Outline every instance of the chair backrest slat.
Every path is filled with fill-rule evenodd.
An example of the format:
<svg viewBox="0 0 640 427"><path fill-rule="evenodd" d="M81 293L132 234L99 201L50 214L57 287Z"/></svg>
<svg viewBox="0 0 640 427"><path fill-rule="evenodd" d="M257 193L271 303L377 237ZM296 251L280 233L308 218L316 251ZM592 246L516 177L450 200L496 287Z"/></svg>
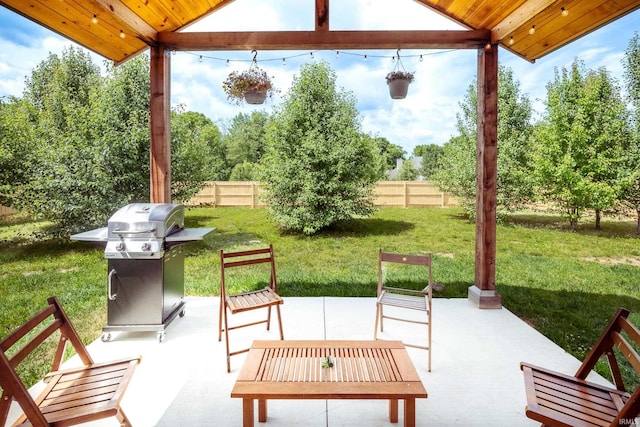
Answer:
<svg viewBox="0 0 640 427"><path fill-rule="evenodd" d="M385 286L383 276L383 263L392 263L419 266L423 266L427 268L427 282L425 287L423 290L430 302L432 295L432 257L430 253L426 255L416 255L406 254L390 253L379 250L378 271L378 290L377 295L379 296L383 290L387 290L398 291L398 288Z"/></svg>
<svg viewBox="0 0 640 427"><path fill-rule="evenodd" d="M1 341L0 342L0 350L5 353L8 350L40 324L46 320L47 318L55 313L56 309L55 305L50 304L46 308L35 315L30 319Z"/></svg>

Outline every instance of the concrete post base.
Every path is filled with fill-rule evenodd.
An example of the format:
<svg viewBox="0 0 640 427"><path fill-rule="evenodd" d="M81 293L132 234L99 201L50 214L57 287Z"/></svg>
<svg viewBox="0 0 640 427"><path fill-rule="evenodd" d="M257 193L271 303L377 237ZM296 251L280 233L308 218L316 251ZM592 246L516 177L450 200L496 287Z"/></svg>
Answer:
<svg viewBox="0 0 640 427"><path fill-rule="evenodd" d="M468 288L468 299L477 307L481 309L502 309L502 303L501 296L494 290L482 290L474 285Z"/></svg>

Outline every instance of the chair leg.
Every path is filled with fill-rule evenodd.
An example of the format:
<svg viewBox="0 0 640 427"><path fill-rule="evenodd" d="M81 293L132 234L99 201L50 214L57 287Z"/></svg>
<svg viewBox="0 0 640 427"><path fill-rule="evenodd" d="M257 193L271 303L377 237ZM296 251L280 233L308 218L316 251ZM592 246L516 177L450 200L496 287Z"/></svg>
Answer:
<svg viewBox="0 0 640 427"><path fill-rule="evenodd" d="M271 306L270 306L266 309L268 309L267 320L267 326L266 330L268 331L270 330L271 314Z"/></svg>
<svg viewBox="0 0 640 427"><path fill-rule="evenodd" d="M431 324L431 320L429 317L428 332L428 372L431 372L432 349Z"/></svg>
<svg viewBox="0 0 640 427"><path fill-rule="evenodd" d="M231 357L230 353L229 338L228 317L226 310L226 306L223 314L224 320L225 343L226 348L227 362L227 371L229 374L230 370L230 357Z"/></svg>
<svg viewBox="0 0 640 427"><path fill-rule="evenodd" d="M219 315L219 328L218 341L220 342L221 340L223 316L223 310L225 309L224 302L222 298L220 298Z"/></svg>
<svg viewBox="0 0 640 427"><path fill-rule="evenodd" d="M278 318L279 329L280 335L280 339L283 340L284 340L282 323L281 319L281 315L280 306L278 305L276 305L276 309Z"/></svg>
<svg viewBox="0 0 640 427"><path fill-rule="evenodd" d="M376 303L376 313L374 331L374 340L376 340L377 339L378 327L380 312L380 304L378 303Z"/></svg>
<svg viewBox="0 0 640 427"><path fill-rule="evenodd" d="M119 408L117 413L116 416L120 424L120 427L132 427L131 423L121 408Z"/></svg>

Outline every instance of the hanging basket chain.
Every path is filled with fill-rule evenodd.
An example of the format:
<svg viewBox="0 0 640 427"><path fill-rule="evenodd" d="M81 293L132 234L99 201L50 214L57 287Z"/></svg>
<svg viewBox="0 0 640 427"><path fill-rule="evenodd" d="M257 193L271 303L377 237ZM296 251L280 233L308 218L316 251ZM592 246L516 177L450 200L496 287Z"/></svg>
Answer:
<svg viewBox="0 0 640 427"><path fill-rule="evenodd" d="M414 72L407 72L402 61L400 57L400 49L397 49L397 60L392 71L387 74L386 77L387 83L388 83L394 80L407 80L411 83L414 79Z"/></svg>

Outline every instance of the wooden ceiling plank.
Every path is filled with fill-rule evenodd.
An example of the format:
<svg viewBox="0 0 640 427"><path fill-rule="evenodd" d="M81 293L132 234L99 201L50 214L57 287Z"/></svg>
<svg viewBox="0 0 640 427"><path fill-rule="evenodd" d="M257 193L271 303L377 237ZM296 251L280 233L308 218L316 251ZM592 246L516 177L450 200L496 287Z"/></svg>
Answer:
<svg viewBox="0 0 640 427"><path fill-rule="evenodd" d="M536 16L558 0L529 0L509 15L501 22L491 29L492 35L492 41L497 42L503 40L508 35L520 27L532 18Z"/></svg>
<svg viewBox="0 0 640 427"><path fill-rule="evenodd" d="M93 27L91 20L92 14L83 9L79 10L77 5L72 2L67 2L64 8L50 8L39 2L35 2L29 5L29 12L28 16L16 7L12 7L8 1L2 1L1 4L21 15L49 29L53 32L107 58L122 57L122 50L131 50L133 46L116 37L120 34L112 34ZM21 3L19 0L14 3Z"/></svg>
<svg viewBox="0 0 640 427"><path fill-rule="evenodd" d="M580 4L589 9L569 26L563 26L560 34L565 34L560 40L565 44L576 40L598 29L607 24L628 14L640 8L638 2L627 0L602 0L597 3L594 0L584 1ZM529 47L529 53L534 59L538 59L556 50L561 46L557 38L550 37L538 45ZM572 11L576 12L576 4L571 3L573 6L569 12L571 17ZM569 32L570 27L574 30Z"/></svg>
<svg viewBox="0 0 640 427"><path fill-rule="evenodd" d="M149 45L153 44L157 36L157 31L150 25L135 13L120 0L92 0L98 7L116 16L122 23L128 27L128 31L125 31L125 28L121 28L123 31L135 34L139 38Z"/></svg>
<svg viewBox="0 0 640 427"><path fill-rule="evenodd" d="M476 48L487 43L490 39L490 31L472 30L470 31L329 31L325 32L305 31L257 32L185 32L181 33L163 32L158 34L158 41L168 49L173 50L202 51L221 50L263 50L338 49L391 49L406 48L461 49Z"/></svg>

